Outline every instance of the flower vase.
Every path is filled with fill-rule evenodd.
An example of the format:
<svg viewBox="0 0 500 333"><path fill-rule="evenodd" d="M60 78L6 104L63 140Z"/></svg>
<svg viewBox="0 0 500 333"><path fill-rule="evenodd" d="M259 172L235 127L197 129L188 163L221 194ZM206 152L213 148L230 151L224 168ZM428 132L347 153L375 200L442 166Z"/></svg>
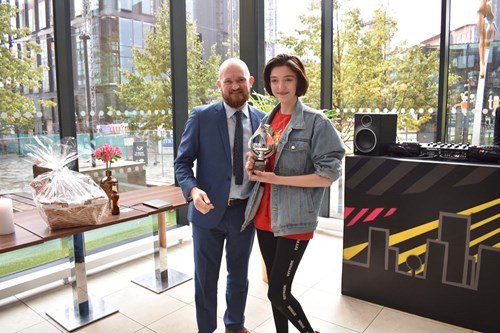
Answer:
<svg viewBox="0 0 500 333"><path fill-rule="evenodd" d="M103 189L107 196L109 200L109 206L111 209L111 204L112 204L111 200L113 192L118 193L118 180L112 175L112 171L110 170L106 170L106 175L105 177L101 179L100 184L101 188Z"/></svg>

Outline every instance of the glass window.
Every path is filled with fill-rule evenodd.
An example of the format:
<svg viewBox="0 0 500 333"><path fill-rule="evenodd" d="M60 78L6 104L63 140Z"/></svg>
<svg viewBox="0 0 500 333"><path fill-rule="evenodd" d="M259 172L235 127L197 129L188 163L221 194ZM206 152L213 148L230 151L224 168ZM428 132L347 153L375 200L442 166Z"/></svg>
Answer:
<svg viewBox="0 0 500 333"><path fill-rule="evenodd" d="M16 20L17 22L17 18L18 17L14 16L10 18L10 25L13 27L17 27L17 25ZM16 1L14 0L10 0L10 4L12 7L16 7ZM18 14L19 16L19 12L18 10Z"/></svg>
<svg viewBox="0 0 500 333"><path fill-rule="evenodd" d="M120 57L120 64L121 68L126 70L130 72L134 72L134 66L131 57ZM124 80L126 80L126 77L123 77Z"/></svg>
<svg viewBox="0 0 500 333"><path fill-rule="evenodd" d="M46 15L45 0L39 0L38 3L38 19L39 29L44 29L47 27L46 20Z"/></svg>
<svg viewBox="0 0 500 333"><path fill-rule="evenodd" d="M27 27L34 31L35 30L35 26L34 21L35 23L34 16L34 10L32 2L29 6L28 4L27 20L28 19L27 23Z"/></svg>
<svg viewBox="0 0 500 333"><path fill-rule="evenodd" d="M132 11L132 0L119 0L119 6L121 10L128 11Z"/></svg>
<svg viewBox="0 0 500 333"><path fill-rule="evenodd" d="M389 1L386 8L374 5L368 11L366 7L352 7L346 12L350 20L344 22L360 22L355 27L346 29L347 33L359 36L358 41L369 40L368 45L357 47L351 56L364 56L344 69L353 71L352 66L363 62L356 72L352 73L350 80L356 83L353 87L365 87L357 92L353 90L349 94L359 101L338 110L346 111L351 110L367 112L395 112L398 116L398 140L406 141L432 142L435 137L439 71L439 44L440 22L441 3L429 1L425 6L421 7L414 4L404 4L398 1ZM419 23L425 18L425 26Z"/></svg>
<svg viewBox="0 0 500 333"><path fill-rule="evenodd" d="M38 54L35 50L31 50L31 58L34 59L36 65L34 66L39 66L40 64L38 60L40 58L36 55ZM33 86L32 91L32 93L38 93L39 91L40 84ZM37 45L40 46L40 44ZM41 83L40 80L39 82Z"/></svg>
<svg viewBox="0 0 500 333"><path fill-rule="evenodd" d="M39 64L49 67L48 58L47 39L41 39L40 41L41 53L41 63ZM43 92L47 92L50 91L50 87L49 76L50 73L48 69L43 72L42 84L42 88Z"/></svg>
<svg viewBox="0 0 500 333"><path fill-rule="evenodd" d="M119 21L120 25L119 27L120 41L120 45L123 46L132 46L133 44L133 29L132 20L123 18L120 18Z"/></svg>
<svg viewBox="0 0 500 333"><path fill-rule="evenodd" d="M498 24L498 16L499 2L495 0L481 0L469 2L457 0L451 0L449 76L448 81L449 86L448 107L446 115L447 141L458 143L470 143L476 145L491 145L493 141L494 121L494 111L499 106L500 92L498 86L500 74L500 62L495 55L500 51L498 36L495 32Z"/></svg>
<svg viewBox="0 0 500 333"><path fill-rule="evenodd" d="M24 2L20 2L18 5L18 13L19 23L19 27L26 27L26 7Z"/></svg>
<svg viewBox="0 0 500 333"><path fill-rule="evenodd" d="M84 86L85 82L85 61L84 57L85 53L84 50L83 35L83 31L79 28L77 28L76 30L75 28L76 36L78 36L76 46L76 52L75 56L77 61L76 62L76 74L77 72L76 80L76 84L79 86Z"/></svg>
<svg viewBox="0 0 500 333"><path fill-rule="evenodd" d="M106 9L105 15L95 11L90 15L83 13L82 17L89 25L89 19L93 27L90 39L93 48L88 50L87 60L84 56L82 42L77 39L76 48L77 52L76 63L79 84L75 92L79 141L83 150L91 151L106 143L119 147L122 152L122 158L114 164L112 172L120 181L120 191L125 191L149 184L174 183L173 170L173 153L172 142L164 139L171 134L171 128L163 125L171 126L171 112L164 108L166 100L163 92L169 90L162 79L168 79L169 71L161 66L161 72L157 73L157 64L170 64L168 53L170 46L168 37L158 45L160 58L154 59L142 49L156 41L148 39L155 26L167 27L167 29L157 28L157 31L168 31L168 16L161 22L157 23L155 17L134 9L142 1L118 1L119 9L112 5L113 0L102 2L101 7ZM89 153L78 162L81 168L98 182L104 175L104 166L101 160L93 160ZM168 7L167 3L157 3L152 1L141 8L154 5L151 9L156 12ZM85 25L83 21L74 20L74 29L81 32ZM146 149L146 156L140 157L137 153L137 149ZM87 81L85 72L86 67L90 73Z"/></svg>
<svg viewBox="0 0 500 333"><path fill-rule="evenodd" d="M438 99L439 67L439 43L441 2L426 0L425 4L394 0L379 2L369 2L358 0L345 2L335 2L334 7L332 107L326 112L338 129L351 154L353 149L354 117L355 113L396 113L398 117L398 129L397 136L400 141L410 141L429 142L435 139ZM302 2L296 1L292 7L288 1L276 0L276 25L277 35L274 54L285 52L296 54L304 60L310 80L310 85L307 95L302 98L303 102L315 108L320 107L321 12L321 1L317 0ZM340 197L338 202L331 201L331 215L342 218L342 189L333 188L340 183L331 188L331 200ZM273 21L272 2L266 2L267 8L266 20ZM272 25L266 26L266 35L272 35Z"/></svg>
<svg viewBox="0 0 500 333"><path fill-rule="evenodd" d="M153 0L143 0L141 1L142 7L142 13L145 14L149 15L153 14Z"/></svg>
<svg viewBox="0 0 500 333"><path fill-rule="evenodd" d="M75 17L78 17L82 15L83 11L83 0L74 0L74 13Z"/></svg>
<svg viewBox="0 0 500 333"><path fill-rule="evenodd" d="M127 58L132 58L132 50L133 48L129 46L124 46L122 45L120 49L120 53L122 57Z"/></svg>
<svg viewBox="0 0 500 333"><path fill-rule="evenodd" d="M60 240L53 240L39 245L26 248L15 251L0 254L0 260L2 264L0 267L0 277L8 275L13 275L16 273L25 271L30 269L35 270L37 266L54 262L65 257L67 253L64 246Z"/></svg>
<svg viewBox="0 0 500 333"><path fill-rule="evenodd" d="M22 87L13 90L6 103L2 103L0 114L0 173L3 175L0 180L0 196L9 193L20 193L24 195L31 196L29 184L34 176L32 166L25 158L26 153L25 144L32 142L33 135L44 135L57 138L58 127L53 125L53 107L49 102L45 108L41 103L56 100L54 89L50 90L48 64L49 47L47 41L50 36L49 32L23 36L21 32L15 32L5 38L12 41L12 58L2 58L2 70L8 70L13 67L9 63L15 61L23 62L23 71L11 75L16 78L15 87ZM63 257L62 249L59 243L55 241L35 247L1 255L0 276L22 270ZM46 0L12 1L7 2L14 6L19 5L17 17L2 17L2 22L11 22L11 28L27 27L35 31L35 16L38 12L37 18L41 28L51 28L52 24L47 27ZM52 73L56 72L53 67Z"/></svg>
<svg viewBox="0 0 500 333"><path fill-rule="evenodd" d="M134 46L138 48L142 48L143 44L143 31L142 22L138 21L133 21L133 42Z"/></svg>
<svg viewBox="0 0 500 333"><path fill-rule="evenodd" d="M143 38L146 39L148 35L154 31L154 26L152 24L148 23L143 23Z"/></svg>

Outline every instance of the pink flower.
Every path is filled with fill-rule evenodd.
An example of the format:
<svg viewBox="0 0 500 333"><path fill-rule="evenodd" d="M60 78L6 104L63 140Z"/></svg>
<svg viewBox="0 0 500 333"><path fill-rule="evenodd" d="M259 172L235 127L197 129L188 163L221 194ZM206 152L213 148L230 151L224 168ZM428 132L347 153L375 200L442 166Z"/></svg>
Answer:
<svg viewBox="0 0 500 333"><path fill-rule="evenodd" d="M117 161L120 157L121 159L122 154L119 148L118 147L114 147L109 144L103 144L100 148L96 149L93 154L93 157L106 163L106 170L109 170L111 166L111 163Z"/></svg>

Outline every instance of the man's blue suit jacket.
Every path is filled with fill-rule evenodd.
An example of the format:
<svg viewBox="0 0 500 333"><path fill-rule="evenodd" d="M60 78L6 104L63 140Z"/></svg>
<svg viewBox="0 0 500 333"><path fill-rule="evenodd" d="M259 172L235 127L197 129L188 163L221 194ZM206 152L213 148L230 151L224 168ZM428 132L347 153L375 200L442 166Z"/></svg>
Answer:
<svg viewBox="0 0 500 333"><path fill-rule="evenodd" d="M190 222L200 227L210 229L216 227L220 222L226 210L230 191L232 171L231 153L226 115L223 101L209 105L195 107L186 123L184 131L175 161L175 175L185 197L188 198L193 187L197 187L206 192L215 208L205 215L196 210L191 201L188 212L188 218ZM257 129L265 113L249 105L249 112L253 133ZM193 171L194 161L196 161L196 178Z"/></svg>

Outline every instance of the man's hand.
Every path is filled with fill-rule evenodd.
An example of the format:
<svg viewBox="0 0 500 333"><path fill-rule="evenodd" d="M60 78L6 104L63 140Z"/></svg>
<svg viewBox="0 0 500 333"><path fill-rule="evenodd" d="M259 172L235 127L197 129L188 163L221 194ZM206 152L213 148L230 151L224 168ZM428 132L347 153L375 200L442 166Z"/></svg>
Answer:
<svg viewBox="0 0 500 333"><path fill-rule="evenodd" d="M190 196L192 197L194 205L197 210L203 214L207 214L210 210L214 209L214 207L207 195L204 191L196 187L194 187L190 192Z"/></svg>

